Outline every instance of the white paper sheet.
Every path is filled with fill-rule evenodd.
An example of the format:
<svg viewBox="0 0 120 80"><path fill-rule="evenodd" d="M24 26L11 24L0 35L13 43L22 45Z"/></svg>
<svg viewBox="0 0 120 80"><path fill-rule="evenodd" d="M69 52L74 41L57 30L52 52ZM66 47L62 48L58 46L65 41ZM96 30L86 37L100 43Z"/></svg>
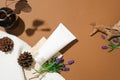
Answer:
<svg viewBox="0 0 120 80"><path fill-rule="evenodd" d="M0 31L0 38L7 37L8 37L13 40L14 44L14 46L12 50L13 51L8 51L7 53L0 51L0 80L25 80L24 73L23 74L23 69L19 65L17 61L18 58L20 53L21 53L30 49L31 47L26 43L20 39L12 35L6 33L2 31Z"/></svg>

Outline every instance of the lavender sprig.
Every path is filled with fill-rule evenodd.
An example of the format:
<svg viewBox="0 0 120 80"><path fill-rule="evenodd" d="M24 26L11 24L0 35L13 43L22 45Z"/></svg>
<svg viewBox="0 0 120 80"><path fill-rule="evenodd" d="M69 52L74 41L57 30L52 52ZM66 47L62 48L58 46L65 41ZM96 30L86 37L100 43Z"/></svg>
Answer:
<svg viewBox="0 0 120 80"><path fill-rule="evenodd" d="M71 69L65 66L68 65L70 65L74 63L74 60L67 61L69 62L66 64L64 64L64 60L61 56L61 58L54 57L44 63L40 69L39 70L35 70L37 74L38 73L41 74L47 72L58 72L58 74L61 70L64 71L68 71Z"/></svg>
<svg viewBox="0 0 120 80"><path fill-rule="evenodd" d="M120 41L118 37L116 38L111 39L113 40L108 41L108 45L107 46L103 46L100 48L105 49L111 49L107 52L111 52L116 49L120 48ZM100 36L102 37L100 38L105 39L105 36L103 35Z"/></svg>

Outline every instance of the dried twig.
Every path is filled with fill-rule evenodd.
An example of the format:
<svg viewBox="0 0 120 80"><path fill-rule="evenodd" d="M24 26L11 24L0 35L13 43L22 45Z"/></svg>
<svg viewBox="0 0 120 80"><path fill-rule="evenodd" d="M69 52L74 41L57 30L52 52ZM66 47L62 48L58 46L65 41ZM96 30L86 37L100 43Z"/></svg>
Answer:
<svg viewBox="0 0 120 80"><path fill-rule="evenodd" d="M28 79L30 80L37 78L39 78L39 79L40 80L48 73L46 72L42 74L32 73L37 75L33 75L35 76ZM40 79L39 77L41 75Z"/></svg>

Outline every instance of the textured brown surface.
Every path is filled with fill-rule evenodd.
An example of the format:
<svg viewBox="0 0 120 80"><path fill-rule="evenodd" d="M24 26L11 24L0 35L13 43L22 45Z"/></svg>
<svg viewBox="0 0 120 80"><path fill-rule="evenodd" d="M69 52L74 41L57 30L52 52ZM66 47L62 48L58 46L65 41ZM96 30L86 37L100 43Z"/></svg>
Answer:
<svg viewBox="0 0 120 80"><path fill-rule="evenodd" d="M19 35L20 38L24 40L32 46L33 45L43 36L48 37L61 21L75 36L76 36L79 41L67 51L65 52L64 57L66 61L70 59L74 59L76 62L75 64L70 66L71 70L72 71L66 72L62 72L62 74L66 79L67 80L120 80L120 53L119 49L112 52L113 53L108 53L107 51L103 50L101 50L101 46L107 44L100 37L100 33L96 34L95 36L91 37L89 35L93 28L89 25L91 22L95 22L98 24L112 25L116 23L120 18L120 0L29 0L29 2L32 7L32 12L30 13L23 13L23 12L19 15L24 22L25 24L25 29L23 33ZM0 0L0 7L4 7L4 0ZM39 20L37 24L35 24L35 20ZM22 26L24 26L23 24L19 25L24 29ZM29 33L29 31L33 32L33 34ZM49 27L49 30L45 29ZM9 6L12 7L13 5Z"/></svg>

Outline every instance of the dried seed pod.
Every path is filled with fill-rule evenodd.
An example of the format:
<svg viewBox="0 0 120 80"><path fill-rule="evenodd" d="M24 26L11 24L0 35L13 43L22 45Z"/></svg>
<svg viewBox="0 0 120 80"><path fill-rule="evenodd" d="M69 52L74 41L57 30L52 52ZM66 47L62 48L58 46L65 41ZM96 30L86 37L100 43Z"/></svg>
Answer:
<svg viewBox="0 0 120 80"><path fill-rule="evenodd" d="M7 37L5 37L1 39L0 42L0 50L4 52L6 52L12 50L14 45L13 41L9 38Z"/></svg>
<svg viewBox="0 0 120 80"><path fill-rule="evenodd" d="M19 0L15 5L15 12L16 14L20 14L21 12L22 11L26 12L30 12L32 9L28 3L27 4L27 0Z"/></svg>
<svg viewBox="0 0 120 80"><path fill-rule="evenodd" d="M24 52L22 55L21 53L18 59L18 61L19 65L23 67L23 68L27 68L31 67L32 63L33 63L33 59L31 53L27 52Z"/></svg>

